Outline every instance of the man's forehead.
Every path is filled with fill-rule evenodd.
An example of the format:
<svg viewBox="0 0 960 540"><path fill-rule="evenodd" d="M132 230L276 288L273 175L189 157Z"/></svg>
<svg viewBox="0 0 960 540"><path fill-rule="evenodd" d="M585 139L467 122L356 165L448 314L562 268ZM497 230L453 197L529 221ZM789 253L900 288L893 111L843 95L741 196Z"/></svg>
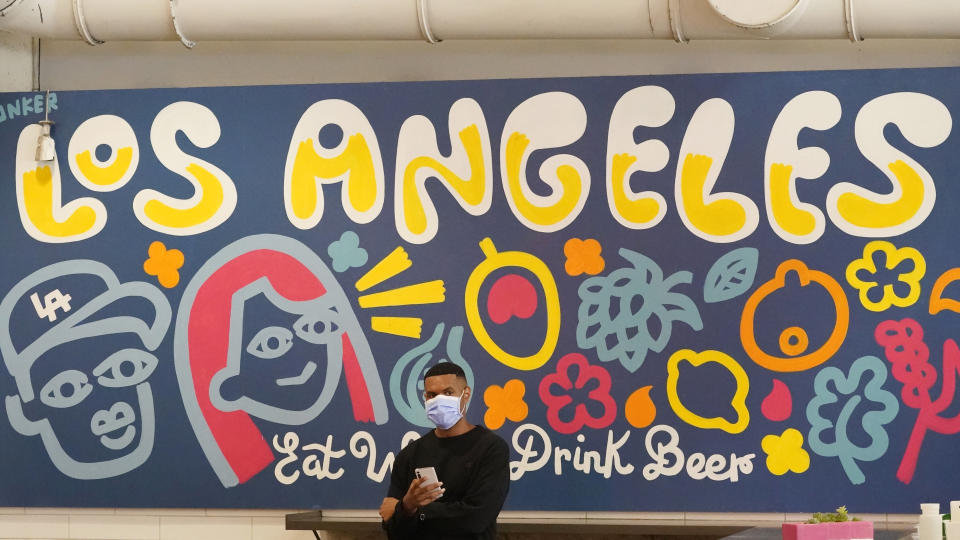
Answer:
<svg viewBox="0 0 960 540"><path fill-rule="evenodd" d="M449 387L458 388L465 385L465 381L461 380L454 374L446 374L442 375L436 375L425 378L425 389L442 390Z"/></svg>

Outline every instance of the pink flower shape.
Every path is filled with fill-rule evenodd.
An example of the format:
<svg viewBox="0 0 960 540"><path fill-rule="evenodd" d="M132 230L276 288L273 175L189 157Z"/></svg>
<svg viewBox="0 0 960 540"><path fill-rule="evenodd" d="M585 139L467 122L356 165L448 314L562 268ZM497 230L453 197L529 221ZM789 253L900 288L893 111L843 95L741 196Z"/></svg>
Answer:
<svg viewBox="0 0 960 540"><path fill-rule="evenodd" d="M616 403L610 394L611 376L605 368L590 364L585 356L579 353L570 353L560 359L555 372L544 377L539 386L539 394L542 401L548 407L547 418L549 425L557 432L563 434L573 434L585 426L595 429L605 428L613 422L617 412ZM573 398L567 393L573 389L583 389L591 379L599 382L598 386L588 393L588 399L600 403L603 408L603 414L599 417L595 417L590 414L585 403L576 403L573 420L567 422L560 420L560 411L573 402ZM575 382L570 380L570 368L573 364L577 366L577 377ZM554 394L552 389L559 386L560 394Z"/></svg>

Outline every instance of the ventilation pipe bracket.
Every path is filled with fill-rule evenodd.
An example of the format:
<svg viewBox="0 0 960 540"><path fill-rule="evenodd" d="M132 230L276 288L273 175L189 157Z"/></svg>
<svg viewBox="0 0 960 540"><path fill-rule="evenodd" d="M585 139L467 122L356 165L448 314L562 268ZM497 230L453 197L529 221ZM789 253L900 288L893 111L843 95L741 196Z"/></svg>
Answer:
<svg viewBox="0 0 960 540"><path fill-rule="evenodd" d="M170 0L170 11L174 29L182 44L188 49L192 49L197 43L187 38L182 30L181 26L176 14L176 9L178 4L178 0Z"/></svg>
<svg viewBox="0 0 960 540"><path fill-rule="evenodd" d="M856 43L864 40L857 27L856 22L854 8L854 0L844 0L845 18L847 34L850 41Z"/></svg>
<svg viewBox="0 0 960 540"><path fill-rule="evenodd" d="M689 39L687 39L683 31L681 12L681 0L669 0L669 16L671 29L674 40L678 43L689 43Z"/></svg>
<svg viewBox="0 0 960 540"><path fill-rule="evenodd" d="M427 0L417 0L417 14L420 32L426 42L432 44L436 44L442 41L442 40L436 37L432 30L429 22Z"/></svg>
<svg viewBox="0 0 960 540"><path fill-rule="evenodd" d="M709 0L709 4L718 15L726 22L750 33L764 37L771 37L786 31L806 9L809 0L766 0L762 2L744 2L737 0Z"/></svg>
<svg viewBox="0 0 960 540"><path fill-rule="evenodd" d="M105 42L94 37L87 26L83 6L83 0L72 0L74 20L77 30L84 41L88 44L92 46L103 44Z"/></svg>

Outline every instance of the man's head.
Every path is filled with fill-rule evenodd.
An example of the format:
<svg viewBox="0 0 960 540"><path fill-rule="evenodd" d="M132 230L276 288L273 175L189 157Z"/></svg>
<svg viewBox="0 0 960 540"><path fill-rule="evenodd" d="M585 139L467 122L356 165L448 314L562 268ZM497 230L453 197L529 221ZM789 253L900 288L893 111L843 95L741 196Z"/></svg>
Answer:
<svg viewBox="0 0 960 540"><path fill-rule="evenodd" d="M424 399L428 400L439 395L456 396L463 396L463 405L468 401L470 391L464 370L458 365L452 362L441 362L430 368L424 375Z"/></svg>
<svg viewBox="0 0 960 540"><path fill-rule="evenodd" d="M461 367L451 362L442 362L428 369L424 376L424 396L428 418L442 429L448 429L458 421L465 412L469 401L471 389L467 384L465 373Z"/></svg>

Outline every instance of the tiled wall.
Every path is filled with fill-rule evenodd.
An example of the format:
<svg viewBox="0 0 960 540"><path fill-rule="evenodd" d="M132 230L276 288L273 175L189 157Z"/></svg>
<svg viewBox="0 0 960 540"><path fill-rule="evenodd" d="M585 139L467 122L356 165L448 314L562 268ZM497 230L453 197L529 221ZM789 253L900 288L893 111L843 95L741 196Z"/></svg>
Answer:
<svg viewBox="0 0 960 540"><path fill-rule="evenodd" d="M284 527L284 514L297 510L234 510L212 509L109 509L45 508L0 508L0 539L33 539L56 540L76 539L95 540L314 540L313 534L308 531L286 531Z"/></svg>
<svg viewBox="0 0 960 540"><path fill-rule="evenodd" d="M314 540L310 531L285 531L284 514L298 510L151 509L4 508L0 508L0 539L91 540ZM576 512L503 512L500 519L512 521L571 519L582 520L599 525L605 520L628 520L637 524L675 524L678 530L690 525L729 524L775 527L785 521L801 521L809 518L809 513L749 513L676 512L666 513ZM916 523L917 515L881 514L855 514L862 519L873 521L877 529L905 529ZM381 537L380 533L320 533L323 540L364 540ZM377 517L374 509L363 511L343 511L344 515L353 513L359 518Z"/></svg>

